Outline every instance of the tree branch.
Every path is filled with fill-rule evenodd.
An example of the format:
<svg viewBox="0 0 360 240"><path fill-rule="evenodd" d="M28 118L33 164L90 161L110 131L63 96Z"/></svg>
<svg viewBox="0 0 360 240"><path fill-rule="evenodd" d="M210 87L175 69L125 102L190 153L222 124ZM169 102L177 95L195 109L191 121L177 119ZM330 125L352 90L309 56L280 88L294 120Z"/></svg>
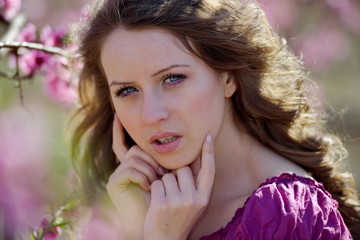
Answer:
<svg viewBox="0 0 360 240"><path fill-rule="evenodd" d="M20 99L21 104L24 105L24 98L22 86L22 82L20 74L19 63L19 57L18 52L19 48L17 48L16 51L16 73L15 75L18 83Z"/></svg>
<svg viewBox="0 0 360 240"><path fill-rule="evenodd" d="M66 51L63 50L63 49L56 47L46 46L42 44L37 43L25 42L0 42L0 49L3 48L7 48L16 50L22 48L24 48L34 50L38 50L53 54L61 55L62 56L66 56Z"/></svg>

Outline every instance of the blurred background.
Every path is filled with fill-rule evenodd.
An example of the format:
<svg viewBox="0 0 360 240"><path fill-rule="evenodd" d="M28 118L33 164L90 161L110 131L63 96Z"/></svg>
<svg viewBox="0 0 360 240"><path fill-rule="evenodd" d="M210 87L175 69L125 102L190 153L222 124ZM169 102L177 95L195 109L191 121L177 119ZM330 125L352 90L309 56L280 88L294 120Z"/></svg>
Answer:
<svg viewBox="0 0 360 240"><path fill-rule="evenodd" d="M49 217L58 206L67 202L71 193L75 191L77 180L72 167L69 151L68 132L66 125L74 106L71 102L64 100L64 96L74 96L62 89L59 97L54 97L53 82L48 83L43 74L37 74L31 79L24 82L21 87L24 95L24 104L20 103L19 88L14 81L0 75L0 239L20 239L15 236L23 236L23 239L30 239L28 232L30 228L39 224L43 216ZM352 172L357 180L357 187L360 192L360 39L360 2L353 0L259 0L266 12L269 20L275 30L285 37L296 54L301 57L311 73L311 78L319 84L322 104L328 111L330 120L329 127L342 137L349 152L349 156L344 168ZM10 1L0 0L0 4L8 2L18 7L19 11L26 18L25 22L34 24L38 30L47 28L67 30L70 24L79 20L80 16L87 14L84 5L88 2L84 0L16 0ZM93 215L88 216L85 227L80 233L84 239L116 239L116 232L109 223L112 218L112 214L103 210L96 212L96 206ZM1 72L14 70L8 67L8 59L1 58L0 65ZM2 23L0 34L3 35L8 23Z"/></svg>

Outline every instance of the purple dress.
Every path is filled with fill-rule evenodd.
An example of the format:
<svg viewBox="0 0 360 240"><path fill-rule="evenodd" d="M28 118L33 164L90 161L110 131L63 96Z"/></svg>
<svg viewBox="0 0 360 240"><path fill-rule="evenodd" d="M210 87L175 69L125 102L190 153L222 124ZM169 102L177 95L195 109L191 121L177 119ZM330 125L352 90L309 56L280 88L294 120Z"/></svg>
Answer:
<svg viewBox="0 0 360 240"><path fill-rule="evenodd" d="M338 208L338 204L324 188L323 185L310 178L303 177L288 173L284 173L279 176L270 178L261 184L246 201L243 207L237 210L232 220L224 227L215 232L210 235L200 238L200 240L243 240L247 239L260 240L274 239L278 240L282 239L291 240L299 239L314 240L322 239L327 240L339 239L344 240L352 239L351 235L343 220Z"/></svg>

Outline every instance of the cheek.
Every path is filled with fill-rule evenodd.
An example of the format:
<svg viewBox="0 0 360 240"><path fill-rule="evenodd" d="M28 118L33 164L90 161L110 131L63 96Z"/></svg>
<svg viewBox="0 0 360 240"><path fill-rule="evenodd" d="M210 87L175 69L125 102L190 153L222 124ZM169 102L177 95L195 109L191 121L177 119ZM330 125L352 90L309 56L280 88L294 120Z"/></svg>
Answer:
<svg viewBox="0 0 360 240"><path fill-rule="evenodd" d="M225 111L225 98L221 89L215 81L217 80L213 80L212 84L208 84L205 86L200 86L198 90L192 94L192 97L187 99L187 109L189 109L189 114L191 118L196 131L202 135L198 137L204 137L210 131L213 136L217 135L219 129L223 120Z"/></svg>
<svg viewBox="0 0 360 240"><path fill-rule="evenodd" d="M135 114L137 114L135 110L134 112L134 108L132 108L121 106L122 107L118 106L115 105L115 107L116 113L119 119L122 126L129 134L134 140L137 138L137 134L138 135L136 130L141 126L139 122L138 121L139 117Z"/></svg>

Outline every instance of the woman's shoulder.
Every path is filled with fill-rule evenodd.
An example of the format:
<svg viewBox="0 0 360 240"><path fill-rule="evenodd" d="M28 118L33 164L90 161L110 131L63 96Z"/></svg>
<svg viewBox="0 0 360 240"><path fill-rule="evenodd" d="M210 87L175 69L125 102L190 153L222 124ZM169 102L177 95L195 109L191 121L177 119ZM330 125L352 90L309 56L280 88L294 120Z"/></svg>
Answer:
<svg viewBox="0 0 360 240"><path fill-rule="evenodd" d="M282 213L280 214L274 214L273 217L294 216L301 216L305 214L317 205L319 206L318 211L323 211L327 209L337 209L338 205L337 201L333 199L330 193L326 191L322 184L309 177L302 176L292 173L282 173L281 175L268 178L258 187L248 199L245 205L248 209L254 210L262 205L273 206L280 207L277 209L271 209L277 211L273 213ZM262 217L270 217L266 214L261 214ZM267 212L269 212L269 208Z"/></svg>
<svg viewBox="0 0 360 240"><path fill-rule="evenodd" d="M301 201L316 200L313 195L317 196L321 195L325 197L322 200L336 208L338 203L332 197L330 193L326 191L322 184L318 182L309 176L303 176L293 173L282 173L281 175L268 178L263 182L259 186L253 193L248 200L252 199L268 199L288 201L296 201L298 206L301 206ZM280 194L278 199L275 195Z"/></svg>
<svg viewBox="0 0 360 240"><path fill-rule="evenodd" d="M218 239L301 239L320 239L352 239L350 234L338 210L338 204L324 188L322 184L309 177L299 176L295 174L288 173L284 173L279 176L269 178L261 184L249 197L243 207L237 210L232 220L228 225L212 235L217 238L205 238L203 240Z"/></svg>

